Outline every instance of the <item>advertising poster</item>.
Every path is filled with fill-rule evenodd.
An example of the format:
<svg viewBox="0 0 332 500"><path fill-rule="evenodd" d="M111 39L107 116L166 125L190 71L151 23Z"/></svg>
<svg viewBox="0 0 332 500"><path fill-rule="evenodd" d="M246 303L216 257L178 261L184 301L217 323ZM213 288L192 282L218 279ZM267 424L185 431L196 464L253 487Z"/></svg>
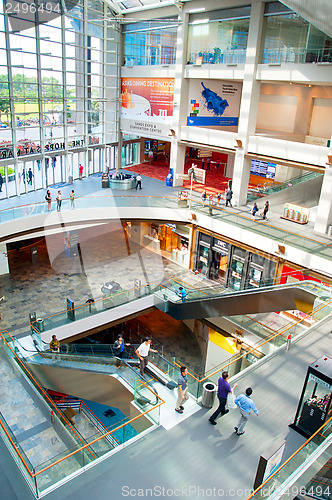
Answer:
<svg viewBox="0 0 332 500"><path fill-rule="evenodd" d="M151 122L169 122L169 118L173 116L174 78L121 78L121 117L133 119L141 118L142 119L146 118Z"/></svg>
<svg viewBox="0 0 332 500"><path fill-rule="evenodd" d="M218 80L191 80L189 88L189 98L188 107L187 126L225 127L230 126L237 126L239 114L242 85L243 84Z"/></svg>

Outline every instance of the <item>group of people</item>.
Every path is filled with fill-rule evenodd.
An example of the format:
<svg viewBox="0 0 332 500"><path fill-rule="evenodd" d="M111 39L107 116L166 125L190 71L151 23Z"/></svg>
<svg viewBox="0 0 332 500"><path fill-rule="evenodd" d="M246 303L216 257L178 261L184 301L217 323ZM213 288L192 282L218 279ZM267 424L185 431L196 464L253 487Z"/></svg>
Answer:
<svg viewBox="0 0 332 500"><path fill-rule="evenodd" d="M204 207L207 200L208 198L209 204L209 205L213 205L213 201L214 197L213 194L207 195L207 191L205 189L200 197ZM226 201L225 204L227 208L228 204L231 208L232 207L232 203L231 202L233 194L233 190L229 187L225 192L225 199ZM220 205L220 202L222 198L222 193L218 191L217 198L217 205Z"/></svg>
<svg viewBox="0 0 332 500"><path fill-rule="evenodd" d="M50 190L47 190L47 192L45 196L45 199L48 205L48 211L51 211L52 207L52 196ZM57 211L61 211L62 201L62 194L60 190L59 189L56 197L57 207ZM75 192L73 189L70 194L71 209L75 209Z"/></svg>
<svg viewBox="0 0 332 500"><path fill-rule="evenodd" d="M269 210L269 201L266 201L264 206L263 211L261 215L263 220L268 220L267 215L267 214ZM256 215L259 211L259 209L256 202L255 201L251 211L252 219L255 220Z"/></svg>

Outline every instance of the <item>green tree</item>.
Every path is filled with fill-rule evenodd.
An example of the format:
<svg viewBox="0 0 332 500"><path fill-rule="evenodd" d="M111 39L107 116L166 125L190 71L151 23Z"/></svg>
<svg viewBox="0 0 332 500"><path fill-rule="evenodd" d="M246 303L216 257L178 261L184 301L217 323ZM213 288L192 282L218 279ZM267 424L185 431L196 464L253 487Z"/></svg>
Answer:
<svg viewBox="0 0 332 500"><path fill-rule="evenodd" d="M10 111L10 99L2 98L0 98L0 122L1 120L1 114L4 113L7 115L7 122L8 120L8 115Z"/></svg>

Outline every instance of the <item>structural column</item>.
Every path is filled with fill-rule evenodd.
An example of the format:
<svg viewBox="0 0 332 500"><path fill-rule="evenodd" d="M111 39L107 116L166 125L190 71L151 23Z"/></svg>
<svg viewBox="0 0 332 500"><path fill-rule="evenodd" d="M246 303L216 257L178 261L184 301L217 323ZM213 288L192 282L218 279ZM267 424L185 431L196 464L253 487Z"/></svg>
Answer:
<svg viewBox="0 0 332 500"><path fill-rule="evenodd" d="M330 224L332 225L332 199L331 195L332 191L332 163L329 163L326 167L323 180L319 202L317 210L316 219L314 227L314 231L318 233L326 233ZM332 160L332 152L330 157L328 158Z"/></svg>
<svg viewBox="0 0 332 500"><path fill-rule="evenodd" d="M256 76L262 33L262 28L265 4L260 1L252 1L249 27L248 40L244 73L238 131L238 145L235 156L234 166L233 185L232 183L234 205L246 204L248 186L250 171L250 160L244 156L248 151L248 141L250 136L255 134L256 123L260 92L260 82L256 81Z"/></svg>
<svg viewBox="0 0 332 500"><path fill-rule="evenodd" d="M177 174L182 174L184 170L185 154L185 146L179 145L181 128L187 115L187 97L188 83L184 78L184 74L187 57L187 36L189 15L181 12L179 16L179 23L177 35L177 47L176 52L175 75L174 97L173 114L173 124L170 131L171 137L170 167L173 168L173 186L182 186L183 180L175 178Z"/></svg>
<svg viewBox="0 0 332 500"><path fill-rule="evenodd" d="M5 243L0 243L0 275L8 274L9 273L9 269L7 253L7 248Z"/></svg>

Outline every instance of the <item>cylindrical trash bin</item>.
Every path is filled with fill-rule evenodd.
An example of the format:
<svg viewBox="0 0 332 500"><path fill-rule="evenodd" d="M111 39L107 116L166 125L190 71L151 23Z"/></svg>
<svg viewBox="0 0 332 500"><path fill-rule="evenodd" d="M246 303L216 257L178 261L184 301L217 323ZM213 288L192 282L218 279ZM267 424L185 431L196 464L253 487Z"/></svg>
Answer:
<svg viewBox="0 0 332 500"><path fill-rule="evenodd" d="M332 236L332 227L331 223L328 227L327 234L330 236Z"/></svg>
<svg viewBox="0 0 332 500"><path fill-rule="evenodd" d="M44 331L44 326L43 319L41 318L37 318L36 323L36 327L37 329L40 333Z"/></svg>
<svg viewBox="0 0 332 500"><path fill-rule="evenodd" d="M212 408L213 406L216 394L216 385L210 382L206 382L203 387L202 402L202 406L206 407L207 408Z"/></svg>
<svg viewBox="0 0 332 500"><path fill-rule="evenodd" d="M289 216L289 208L284 208L284 217L288 218Z"/></svg>

